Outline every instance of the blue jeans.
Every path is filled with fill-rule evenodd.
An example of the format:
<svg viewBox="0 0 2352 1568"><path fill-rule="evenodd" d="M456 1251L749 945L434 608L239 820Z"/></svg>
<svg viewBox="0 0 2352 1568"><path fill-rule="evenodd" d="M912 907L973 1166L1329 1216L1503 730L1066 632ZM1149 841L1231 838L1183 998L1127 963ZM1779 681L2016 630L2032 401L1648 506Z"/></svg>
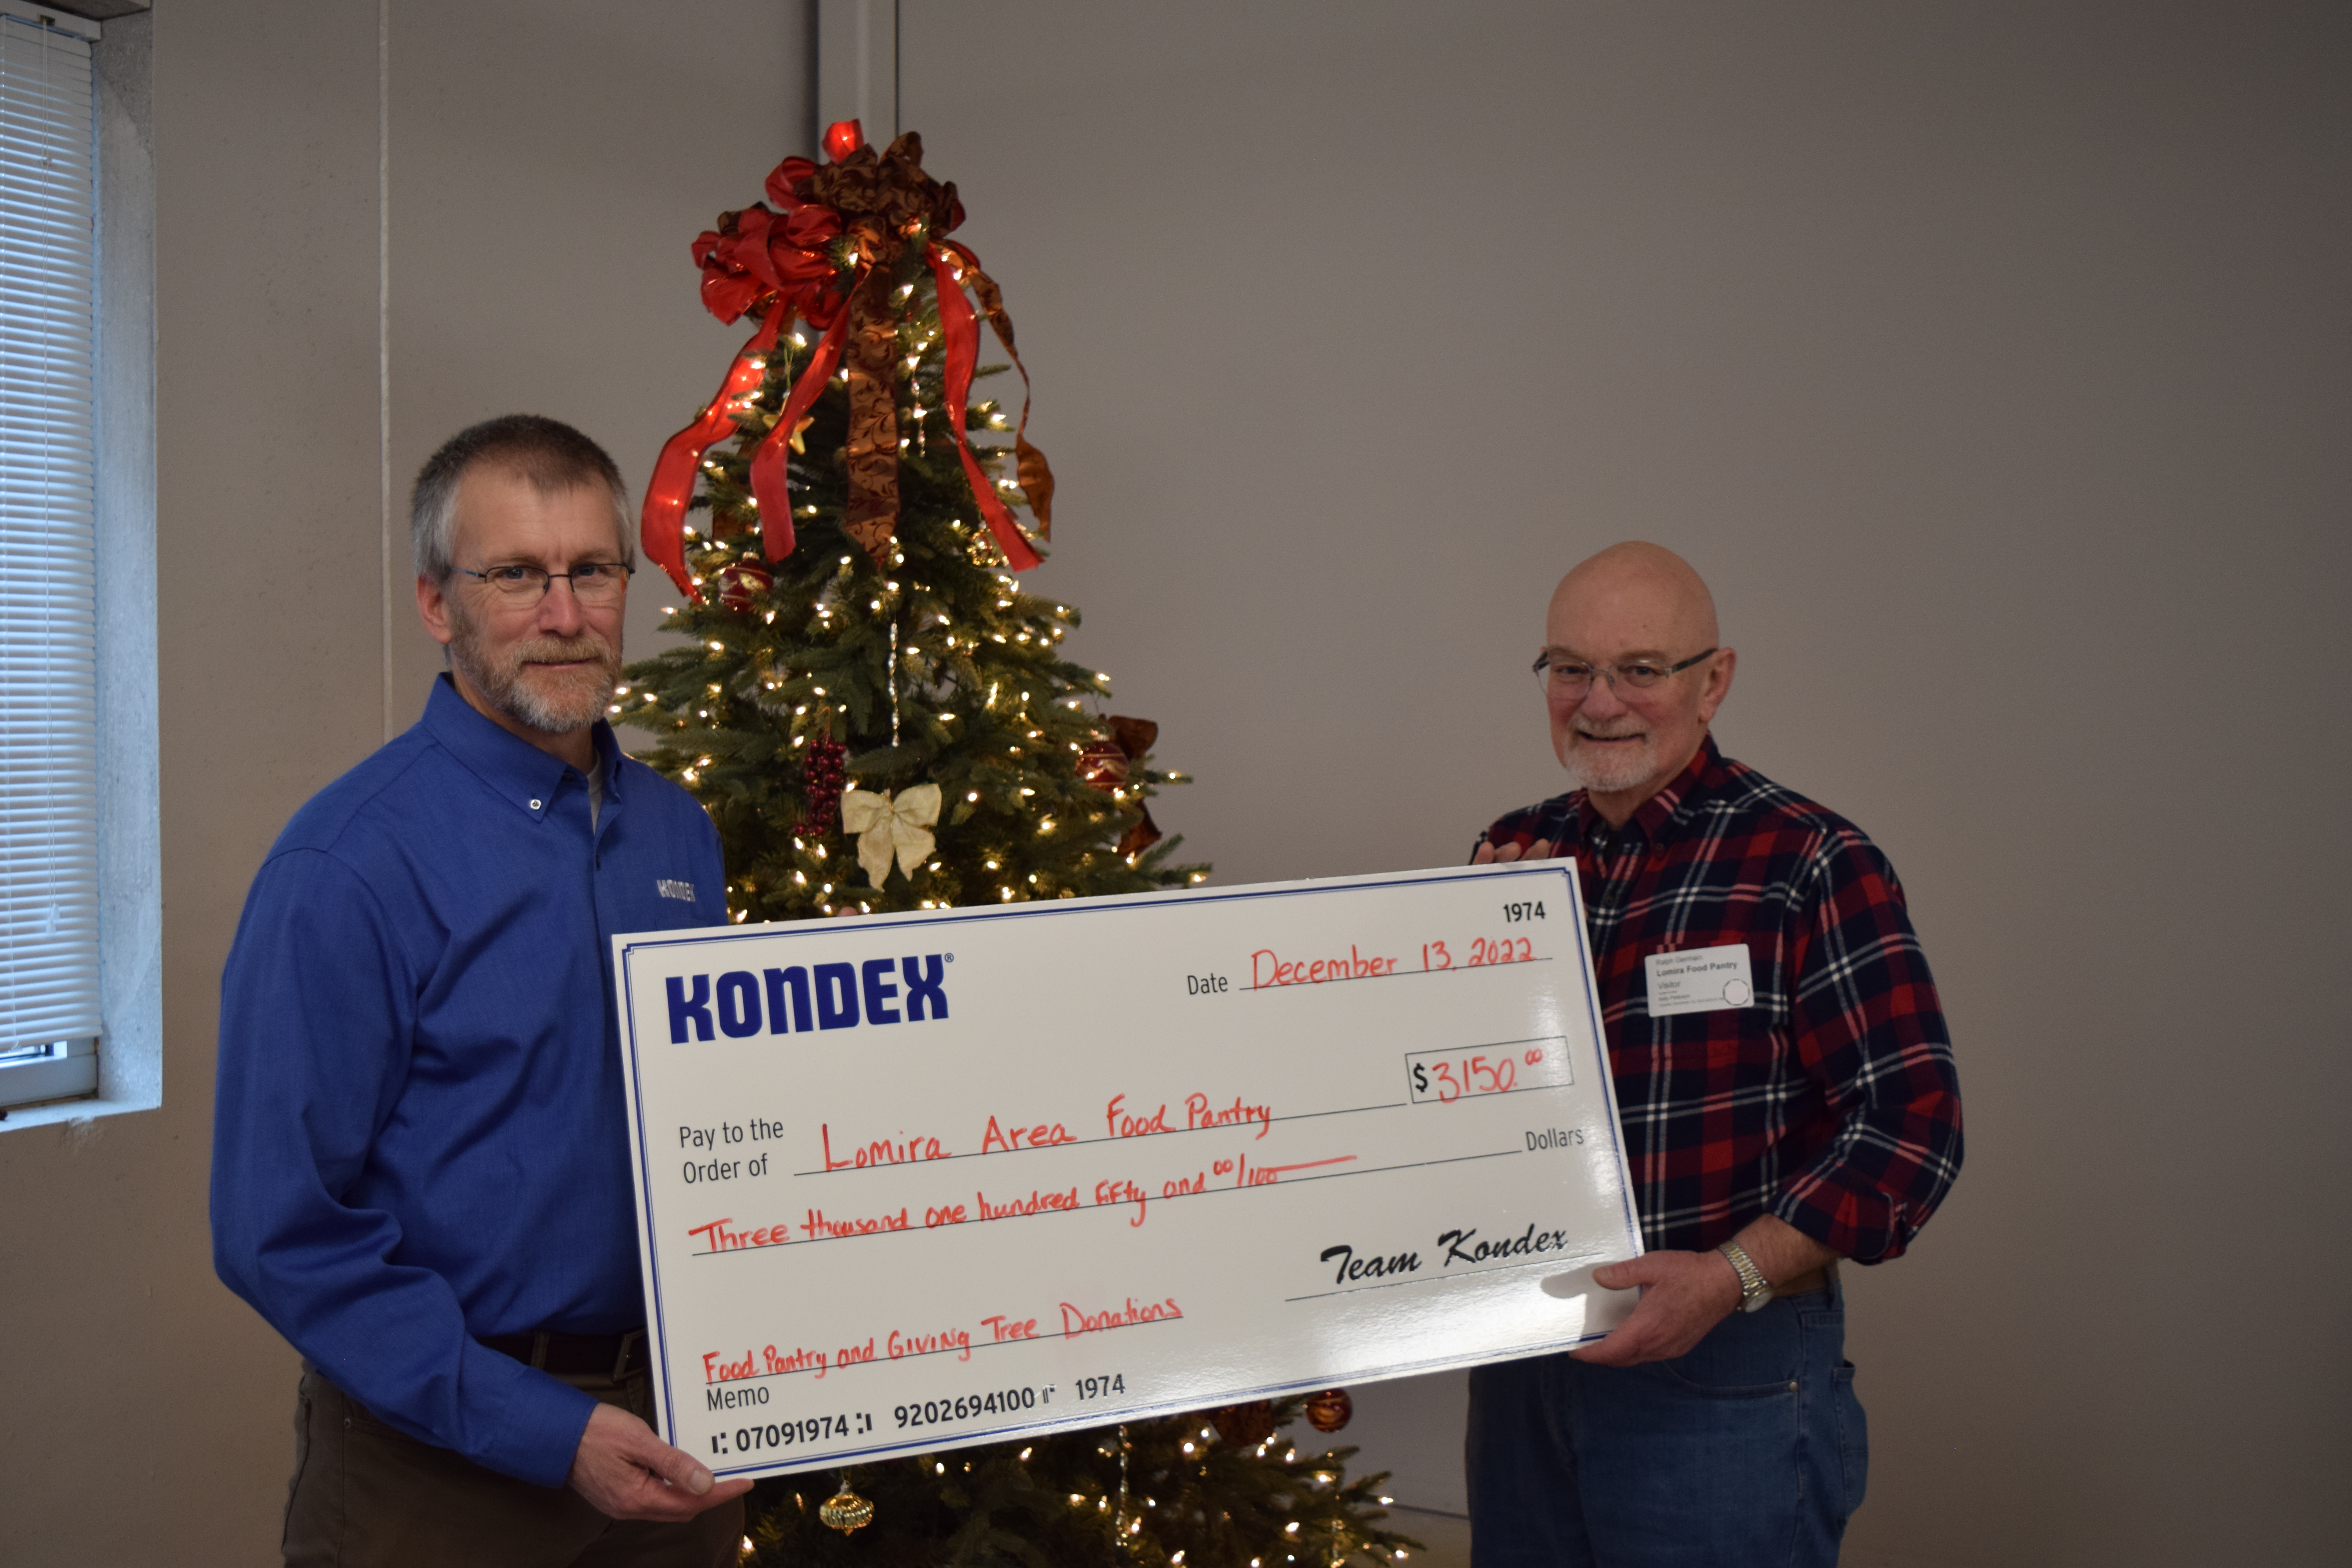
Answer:
<svg viewBox="0 0 2352 1568"><path fill-rule="evenodd" d="M1844 1525L1866 1488L1867 1427L1843 1352L1843 1296L1833 1278L1826 1290L1774 1300L1754 1314L1733 1313L1683 1358L1629 1368L1590 1366L1561 1353L1479 1367L1471 1373L1466 1464L1475 1568L1812 1568L1835 1564Z"/></svg>

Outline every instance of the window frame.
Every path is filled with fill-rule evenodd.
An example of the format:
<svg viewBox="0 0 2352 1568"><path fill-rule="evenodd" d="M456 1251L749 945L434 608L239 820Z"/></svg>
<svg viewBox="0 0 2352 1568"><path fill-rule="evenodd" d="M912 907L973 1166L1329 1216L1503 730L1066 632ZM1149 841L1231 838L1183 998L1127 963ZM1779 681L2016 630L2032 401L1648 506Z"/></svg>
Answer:
<svg viewBox="0 0 2352 1568"><path fill-rule="evenodd" d="M0 1135L26 1128L159 1107L162 1100L162 921L155 521L154 190L152 127L152 15L142 10L110 18L102 28L51 7L0 0L5 11L91 36L97 141L97 276L95 416L95 556L106 568L96 575L96 683L100 1034L95 1043L96 1084L71 1098L7 1105L20 1095L0 1080ZM45 1060L0 1068L4 1075L87 1070Z"/></svg>

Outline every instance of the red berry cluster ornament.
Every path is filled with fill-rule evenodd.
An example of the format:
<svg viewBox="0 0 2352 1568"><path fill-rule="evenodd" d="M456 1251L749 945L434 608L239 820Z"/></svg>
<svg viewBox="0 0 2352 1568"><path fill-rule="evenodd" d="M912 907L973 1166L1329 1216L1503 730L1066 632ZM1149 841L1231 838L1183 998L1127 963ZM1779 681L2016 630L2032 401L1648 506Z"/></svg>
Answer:
<svg viewBox="0 0 2352 1568"><path fill-rule="evenodd" d="M803 766L805 815L793 832L803 837L828 837L838 830L841 797L845 784L845 746L827 737L811 742Z"/></svg>

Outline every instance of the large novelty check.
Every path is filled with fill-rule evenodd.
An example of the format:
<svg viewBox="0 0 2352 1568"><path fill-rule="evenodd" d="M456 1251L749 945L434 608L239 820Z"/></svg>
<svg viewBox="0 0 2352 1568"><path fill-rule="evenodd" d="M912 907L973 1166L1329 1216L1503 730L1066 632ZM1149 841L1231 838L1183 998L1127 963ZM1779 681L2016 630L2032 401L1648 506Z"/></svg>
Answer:
<svg viewBox="0 0 2352 1568"><path fill-rule="evenodd" d="M1631 1310L1631 1296L1591 1288L1591 1267L1640 1251L1571 864L1550 863L614 938L656 1404L664 1434L723 1476L772 1473L1173 1412L1552 1350L1597 1337Z"/></svg>

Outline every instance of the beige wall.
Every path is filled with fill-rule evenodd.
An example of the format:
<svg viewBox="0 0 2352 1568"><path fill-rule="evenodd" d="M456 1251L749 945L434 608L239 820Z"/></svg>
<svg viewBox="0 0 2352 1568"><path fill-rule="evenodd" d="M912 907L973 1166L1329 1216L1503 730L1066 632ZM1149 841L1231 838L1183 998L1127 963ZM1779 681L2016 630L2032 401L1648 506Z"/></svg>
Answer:
<svg viewBox="0 0 2352 1568"><path fill-rule="evenodd" d="M1681 547L1714 581L1743 668L1721 729L1729 749L1862 821L1902 868L1953 1016L1971 1117L1968 1173L1912 1258L1854 1279L1855 1349L1877 1445L1855 1563L2332 1562L2352 1373L2344 1345L2342 1003L2345 737L2326 693L2346 656L2351 146L2341 13L2312 5L1253 5L961 7L903 0L903 112L973 211L966 236L1005 286L1042 397L1035 432L1061 474L1061 551L1037 581L1088 612L1078 644L1201 782L1160 814L1232 881L1450 862L1490 816L1556 787L1524 667L1550 578L1592 545L1640 534ZM423 453L463 421L523 405L581 422L636 475L716 383L736 336L700 313L685 245L801 137L808 63L803 7L767 0L400 0L383 51L377 6L352 0L159 0L155 26L165 1002L164 1109L88 1127L1 1131L0 1559L27 1564L266 1560L288 1464L291 1353L212 1279L204 1208L217 973L248 877L290 810L416 711L434 660L382 552L378 73L390 81L390 466L395 500Z"/></svg>
<svg viewBox="0 0 2352 1568"><path fill-rule="evenodd" d="M2342 1202L2347 1181L2344 767L2352 449L2351 28L2341 7L2263 4L1301 5L994 5L979 30L948 0L902 0L901 109L973 214L965 235L1004 287L1040 395L1034 431L1059 474L1058 554L1036 579L1087 613L1075 652L1118 678L1118 710L1160 720L1165 757L1201 777L1158 813L1234 881L1456 861L1479 826L1559 787L1527 668L1550 584L1583 552L1626 535L1669 542L1710 577L1743 663L1719 730L1728 750L1860 821L1901 869L1948 1005L1969 1113L1969 1160L1954 1196L1907 1258L1848 1276L1874 1470L1847 1557L1853 1563L2310 1563L2344 1558L2334 1487L2352 1467ZM1421 1426L1459 1422L1431 1390Z"/></svg>

